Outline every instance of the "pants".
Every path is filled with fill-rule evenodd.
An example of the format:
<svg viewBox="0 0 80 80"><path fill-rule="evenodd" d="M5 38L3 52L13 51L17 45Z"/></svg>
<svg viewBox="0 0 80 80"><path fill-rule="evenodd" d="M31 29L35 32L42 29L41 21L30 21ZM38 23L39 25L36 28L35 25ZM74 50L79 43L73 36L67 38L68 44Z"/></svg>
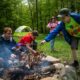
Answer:
<svg viewBox="0 0 80 80"><path fill-rule="evenodd" d="M54 39L50 41L50 49L53 50L54 49L54 45L55 39Z"/></svg>

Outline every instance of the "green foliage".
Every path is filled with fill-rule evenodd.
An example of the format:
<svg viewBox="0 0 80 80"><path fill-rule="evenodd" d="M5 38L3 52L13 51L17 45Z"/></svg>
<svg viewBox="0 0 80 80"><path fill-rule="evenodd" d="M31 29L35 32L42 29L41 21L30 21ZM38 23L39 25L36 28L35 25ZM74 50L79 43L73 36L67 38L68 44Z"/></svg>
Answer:
<svg viewBox="0 0 80 80"><path fill-rule="evenodd" d="M72 9L72 11L75 10L79 12L80 10L80 4L79 6L80 0L73 0L75 1L71 0L0 0L0 29L1 27L0 32L1 32L3 28L3 27L8 26L12 27L13 31L14 30L19 26L26 25L26 26L30 26L33 28L31 29L36 29L40 32L43 33L47 33L49 32L47 28L46 29L46 24L47 26L48 22L52 16L57 15L59 10L64 7L67 7Z"/></svg>
<svg viewBox="0 0 80 80"><path fill-rule="evenodd" d="M13 28L14 24L14 19L13 21L14 18L14 14L15 16L16 9L15 9L17 5L22 1L20 0L0 0L0 26L2 30L4 26L12 26Z"/></svg>

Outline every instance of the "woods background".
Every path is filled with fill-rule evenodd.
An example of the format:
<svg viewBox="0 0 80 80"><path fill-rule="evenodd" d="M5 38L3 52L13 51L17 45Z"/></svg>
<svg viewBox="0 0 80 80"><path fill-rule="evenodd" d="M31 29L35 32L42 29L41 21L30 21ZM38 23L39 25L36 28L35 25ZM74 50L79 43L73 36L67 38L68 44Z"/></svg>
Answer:
<svg viewBox="0 0 80 80"><path fill-rule="evenodd" d="M79 13L80 11L80 0L0 0L0 33L2 33L2 29L6 26L8 26L12 27L13 31L14 30L18 27L23 25L30 26L33 30L36 29L40 32L43 33L47 33L48 31L46 27L47 24L49 20L53 15L57 15L60 9L64 7L66 7L70 9L72 10L70 11L77 12Z"/></svg>

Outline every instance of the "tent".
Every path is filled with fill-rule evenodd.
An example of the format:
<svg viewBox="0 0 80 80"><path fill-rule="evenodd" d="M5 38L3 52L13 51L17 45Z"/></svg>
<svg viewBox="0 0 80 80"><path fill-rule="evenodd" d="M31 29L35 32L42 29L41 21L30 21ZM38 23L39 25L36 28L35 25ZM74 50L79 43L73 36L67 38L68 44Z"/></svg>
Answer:
<svg viewBox="0 0 80 80"><path fill-rule="evenodd" d="M19 39L23 36L27 34L29 32L33 30L28 26L21 26L19 27L18 27L15 31L13 35L15 38L16 36L18 40Z"/></svg>
<svg viewBox="0 0 80 80"><path fill-rule="evenodd" d="M28 26L22 26L18 27L15 31L16 32L28 32L33 30Z"/></svg>

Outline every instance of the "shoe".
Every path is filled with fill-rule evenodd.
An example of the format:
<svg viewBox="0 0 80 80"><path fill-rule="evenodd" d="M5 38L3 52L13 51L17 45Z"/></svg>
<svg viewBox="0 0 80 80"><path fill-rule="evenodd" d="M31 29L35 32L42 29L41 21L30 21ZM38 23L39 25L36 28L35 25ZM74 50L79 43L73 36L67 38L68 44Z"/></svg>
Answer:
<svg viewBox="0 0 80 80"><path fill-rule="evenodd" d="M79 68L79 62L77 61L75 61L70 65L77 69Z"/></svg>
<svg viewBox="0 0 80 80"><path fill-rule="evenodd" d="M57 50L55 49L51 49L51 52L57 52Z"/></svg>

